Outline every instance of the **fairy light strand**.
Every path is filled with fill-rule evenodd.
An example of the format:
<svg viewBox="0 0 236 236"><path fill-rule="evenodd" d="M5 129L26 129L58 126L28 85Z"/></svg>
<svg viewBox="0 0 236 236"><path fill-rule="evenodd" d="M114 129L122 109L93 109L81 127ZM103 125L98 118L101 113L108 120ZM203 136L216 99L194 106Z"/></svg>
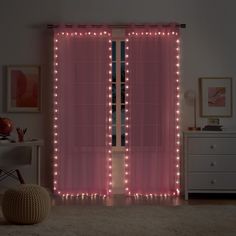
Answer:
<svg viewBox="0 0 236 236"><path fill-rule="evenodd" d="M131 194L130 189L130 185L129 181L130 177L130 173L129 164L130 166L129 159L129 127L130 129L129 118L130 118L129 107L130 102L129 99L130 99L129 92L130 85L129 74L129 39L128 36L125 40L125 76L126 74L125 79L125 152L124 169L125 167L124 180L125 192L128 196L129 195Z"/></svg>
<svg viewBox="0 0 236 236"><path fill-rule="evenodd" d="M66 199L73 197L79 197L83 199L87 197L93 198L100 197L104 198L108 195L112 195L112 131L111 127L112 123L112 92L111 88L112 84L112 69L111 71L112 60L111 33L107 31L102 30L99 32L93 32L93 30L83 31L76 31L64 29L66 30L55 33L53 48L54 46L53 72L53 157L54 161L53 168L53 173L54 177L53 184L53 189L56 194ZM108 128L106 130L107 162L107 194L93 193L80 192L76 193L66 192L58 189L59 173L59 147L60 149L59 140L59 131L58 133L59 125L59 116L60 112L59 105L59 98L58 94L59 90L59 79L60 73L59 69L60 67L58 59L60 51L59 41L68 37L74 37L78 38L85 37L102 37L107 39L108 45L109 63L108 67L107 98L107 116L108 118L106 122Z"/></svg>
<svg viewBox="0 0 236 236"><path fill-rule="evenodd" d="M54 100L53 105L53 134L54 134L53 138L54 148L53 153L54 163L53 167L54 181L54 185L53 190L58 194L62 193L57 189L58 181L58 153L59 149L58 144L58 137L59 139L58 132L58 119L59 121L58 113L59 109L58 104L58 66L59 66L58 61L58 50L59 34L56 34L56 36L54 40L54 63L53 72L54 70L53 96Z"/></svg>
<svg viewBox="0 0 236 236"><path fill-rule="evenodd" d="M177 197L180 193L180 41L179 34L176 32L175 36L176 48L175 47L176 53L176 95L177 93L176 100L176 139L176 157L175 166L176 170L175 183L175 193L172 195L175 195L176 193Z"/></svg>
<svg viewBox="0 0 236 236"><path fill-rule="evenodd" d="M175 48L174 46L176 60L175 64L177 69L174 72L176 88L175 94L176 98L175 99L176 103L175 108L175 144L176 142L175 149L174 169L175 175L174 179L175 183L175 189L176 190L162 193L143 193L145 194L138 193L134 193L130 191L130 156L129 158L130 147L128 142L126 143L125 156L125 177L124 181L125 187L125 191L127 195L132 195L136 198L143 196L148 198L159 197L164 198L172 196L178 196L180 193L180 42L179 33L175 30L170 30L165 30L145 31L141 31L134 32L136 31L129 32L126 41L126 69L127 67L126 74L127 72L126 79L126 84L127 86L125 91L126 97L125 104L126 118L127 116L126 123L126 128L125 133L127 141L129 141L129 132L130 126L129 119L130 121L129 100L130 99L129 92L129 82L130 84L129 73L129 40L133 38L140 37L172 37L173 40L175 40Z"/></svg>
<svg viewBox="0 0 236 236"><path fill-rule="evenodd" d="M108 193L106 194L111 195L112 193L112 42L110 32L109 35L109 41L108 39L109 45L108 49L109 51L109 64L108 83L108 88L107 92L108 96L108 100L107 105L108 103L108 115L107 113L108 120L107 143L108 151L107 155L108 161L108 187L107 185Z"/></svg>

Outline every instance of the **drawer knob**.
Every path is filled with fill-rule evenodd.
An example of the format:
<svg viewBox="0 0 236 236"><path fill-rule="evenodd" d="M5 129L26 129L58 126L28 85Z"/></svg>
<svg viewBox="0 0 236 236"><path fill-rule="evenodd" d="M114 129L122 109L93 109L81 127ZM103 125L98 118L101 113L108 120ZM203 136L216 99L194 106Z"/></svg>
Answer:
<svg viewBox="0 0 236 236"><path fill-rule="evenodd" d="M216 180L211 180L210 182L213 186L216 182Z"/></svg>
<svg viewBox="0 0 236 236"><path fill-rule="evenodd" d="M214 149L216 146L217 145L210 145L210 149Z"/></svg>
<svg viewBox="0 0 236 236"><path fill-rule="evenodd" d="M210 165L212 167L216 166L216 162L211 162Z"/></svg>

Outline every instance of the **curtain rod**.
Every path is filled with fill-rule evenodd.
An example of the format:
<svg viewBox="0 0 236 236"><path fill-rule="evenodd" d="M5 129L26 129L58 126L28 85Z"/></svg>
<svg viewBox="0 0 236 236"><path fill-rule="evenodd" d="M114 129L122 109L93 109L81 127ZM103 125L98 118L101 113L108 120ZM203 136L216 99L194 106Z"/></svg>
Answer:
<svg viewBox="0 0 236 236"><path fill-rule="evenodd" d="M67 28L78 27L86 28L87 27L101 27L106 26L112 28L126 28L134 26L135 27L146 27L144 26L155 27L159 26L166 27L173 26L181 28L186 28L186 24L65 24L61 26L63 26ZM47 24L47 28L50 29L57 28L61 25L59 24Z"/></svg>

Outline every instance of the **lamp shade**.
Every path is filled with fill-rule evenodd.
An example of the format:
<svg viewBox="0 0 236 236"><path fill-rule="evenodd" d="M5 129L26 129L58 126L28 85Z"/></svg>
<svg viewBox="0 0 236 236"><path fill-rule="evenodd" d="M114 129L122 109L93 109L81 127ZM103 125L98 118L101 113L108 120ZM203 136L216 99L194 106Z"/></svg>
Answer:
<svg viewBox="0 0 236 236"><path fill-rule="evenodd" d="M193 106L196 98L196 94L195 91L191 90L189 90L185 92L184 95L185 100L187 104Z"/></svg>

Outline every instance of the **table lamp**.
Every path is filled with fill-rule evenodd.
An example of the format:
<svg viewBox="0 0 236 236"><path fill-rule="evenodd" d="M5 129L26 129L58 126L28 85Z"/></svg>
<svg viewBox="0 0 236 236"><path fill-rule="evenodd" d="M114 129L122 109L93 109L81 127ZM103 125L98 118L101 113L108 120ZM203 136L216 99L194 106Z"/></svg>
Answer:
<svg viewBox="0 0 236 236"><path fill-rule="evenodd" d="M185 100L188 105L193 106L194 110L194 126L192 127L188 127L188 130L193 131L199 131L202 129L199 127L197 127L196 122L196 95L195 91L191 90L189 90L185 92L184 96Z"/></svg>

